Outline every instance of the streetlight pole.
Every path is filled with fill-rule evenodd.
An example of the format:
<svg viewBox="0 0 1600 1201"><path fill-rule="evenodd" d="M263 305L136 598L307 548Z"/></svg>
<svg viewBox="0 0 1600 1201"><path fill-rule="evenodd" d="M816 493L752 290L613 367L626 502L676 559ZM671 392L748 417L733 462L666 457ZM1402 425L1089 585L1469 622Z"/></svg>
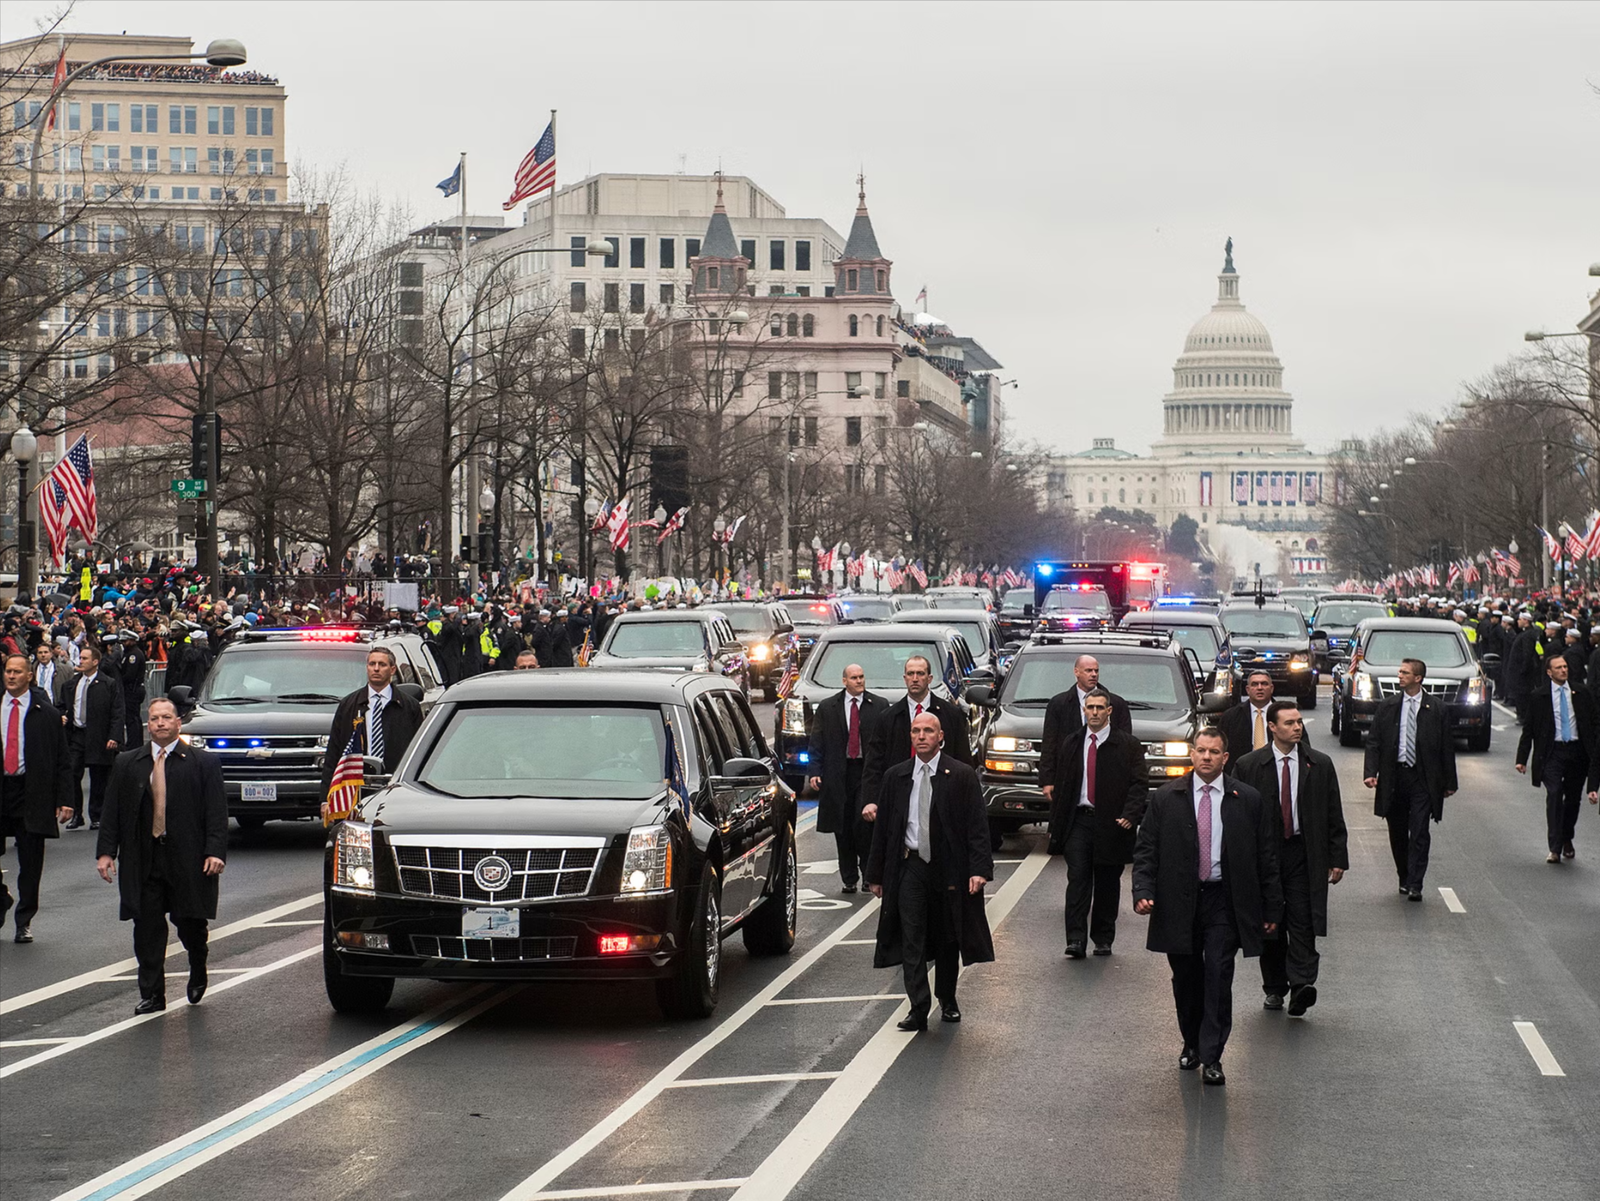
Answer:
<svg viewBox="0 0 1600 1201"><path fill-rule="evenodd" d="M36 537L34 523L27 518L29 491L28 480L30 467L37 453L37 438L25 424L15 431L10 442L12 454L18 465L18 511L16 521L18 557L18 599L25 592L32 598L37 589L35 566Z"/></svg>
<svg viewBox="0 0 1600 1201"><path fill-rule="evenodd" d="M713 522L714 541L717 547L723 548L719 551L714 547L713 556L713 573L716 580L720 582L721 569L719 557L725 557L726 547L722 540L724 532L727 528L727 521L719 515Z"/></svg>
<svg viewBox="0 0 1600 1201"><path fill-rule="evenodd" d="M667 542L658 535L658 574L665 577L668 573L667 566ZM658 530L664 529L668 516L664 506L659 502L652 515Z"/></svg>

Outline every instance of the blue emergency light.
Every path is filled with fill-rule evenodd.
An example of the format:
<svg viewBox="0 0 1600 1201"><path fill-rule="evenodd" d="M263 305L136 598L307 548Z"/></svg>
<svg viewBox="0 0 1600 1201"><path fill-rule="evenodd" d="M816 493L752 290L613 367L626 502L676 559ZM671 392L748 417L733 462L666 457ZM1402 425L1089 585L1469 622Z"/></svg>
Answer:
<svg viewBox="0 0 1600 1201"><path fill-rule="evenodd" d="M1050 578L1054 573L1054 568L1051 564L1045 563L1036 563L1036 574L1045 578Z"/></svg>

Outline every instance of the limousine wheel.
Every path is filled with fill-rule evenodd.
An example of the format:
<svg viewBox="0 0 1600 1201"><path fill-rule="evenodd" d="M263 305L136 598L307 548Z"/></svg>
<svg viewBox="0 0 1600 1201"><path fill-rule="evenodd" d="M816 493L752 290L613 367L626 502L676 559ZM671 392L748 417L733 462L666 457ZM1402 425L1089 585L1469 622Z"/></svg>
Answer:
<svg viewBox="0 0 1600 1201"><path fill-rule="evenodd" d="M743 928L745 946L752 955L772 955L788 953L794 945L798 915L798 868L793 827L785 831L785 843L778 876L773 882L772 892L746 921Z"/></svg>
<svg viewBox="0 0 1600 1201"><path fill-rule="evenodd" d="M372 1013L381 1011L387 1006L394 988L394 978L376 977L348 977L343 974L332 945L333 940L331 919L325 915L323 946L323 969L326 994L333 1008L339 1013Z"/></svg>
<svg viewBox="0 0 1600 1201"><path fill-rule="evenodd" d="M720 974L721 934L720 882L713 866L708 862L703 868L698 897L697 914L687 934L685 949L672 976L657 983L658 1003L667 1017L682 1020L710 1017L716 1005Z"/></svg>

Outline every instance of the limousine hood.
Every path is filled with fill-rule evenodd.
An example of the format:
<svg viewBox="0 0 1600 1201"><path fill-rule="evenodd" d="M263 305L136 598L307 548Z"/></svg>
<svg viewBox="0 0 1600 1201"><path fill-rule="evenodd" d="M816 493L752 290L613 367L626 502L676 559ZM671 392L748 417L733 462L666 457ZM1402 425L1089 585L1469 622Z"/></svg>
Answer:
<svg viewBox="0 0 1600 1201"><path fill-rule="evenodd" d="M362 805L361 817L386 833L439 835L442 839L457 835L559 835L612 837L626 834L631 827L655 824L666 810L668 795L665 789L649 799L578 799L523 796L504 798L457 798L403 785L381 790Z"/></svg>

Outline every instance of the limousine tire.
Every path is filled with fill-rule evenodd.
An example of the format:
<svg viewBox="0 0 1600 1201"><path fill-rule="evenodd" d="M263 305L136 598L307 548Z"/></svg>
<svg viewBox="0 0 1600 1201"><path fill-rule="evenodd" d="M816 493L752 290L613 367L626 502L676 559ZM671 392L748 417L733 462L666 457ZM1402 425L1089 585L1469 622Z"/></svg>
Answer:
<svg viewBox="0 0 1600 1201"><path fill-rule="evenodd" d="M696 915L687 933L687 944L671 976L657 982L657 1000L666 1017L678 1020L704 1019L712 1014L717 1002L721 961L721 923L720 884L715 868L708 862L703 869L697 897Z"/></svg>
<svg viewBox="0 0 1600 1201"><path fill-rule="evenodd" d="M778 877L774 880L772 892L743 923L744 945L753 956L788 954L795 943L798 915L798 868L794 832L791 826L786 831Z"/></svg>
<svg viewBox="0 0 1600 1201"><path fill-rule="evenodd" d="M387 1006L394 988L394 979L385 977L347 977L343 973L334 950L331 918L324 916L323 967L325 989L329 1002L337 1012L354 1014L379 1012Z"/></svg>

